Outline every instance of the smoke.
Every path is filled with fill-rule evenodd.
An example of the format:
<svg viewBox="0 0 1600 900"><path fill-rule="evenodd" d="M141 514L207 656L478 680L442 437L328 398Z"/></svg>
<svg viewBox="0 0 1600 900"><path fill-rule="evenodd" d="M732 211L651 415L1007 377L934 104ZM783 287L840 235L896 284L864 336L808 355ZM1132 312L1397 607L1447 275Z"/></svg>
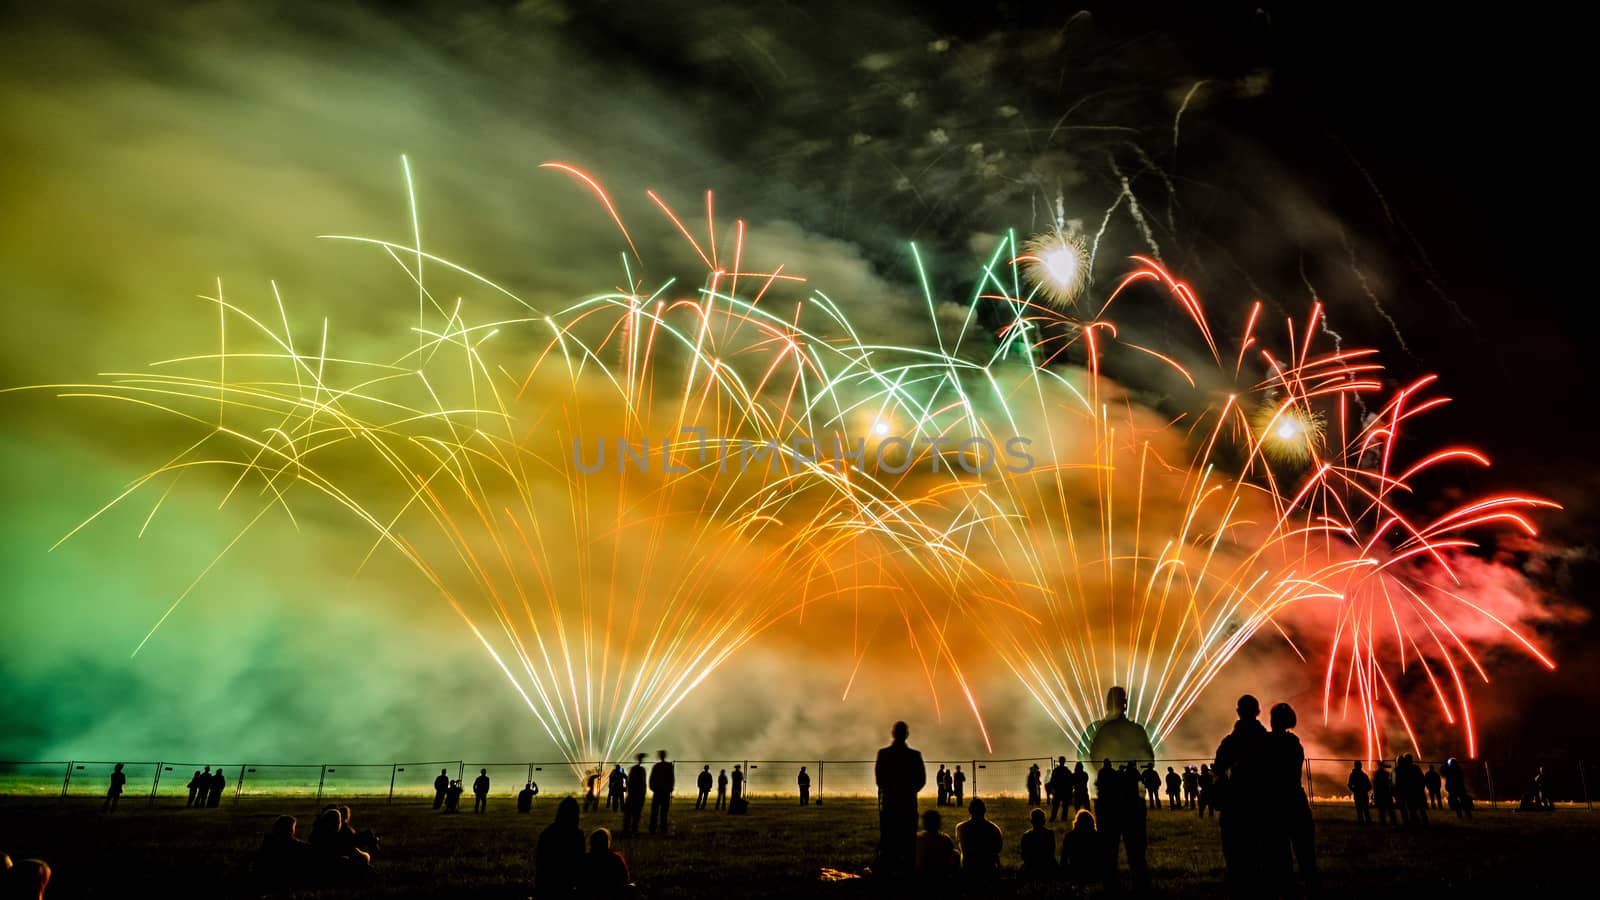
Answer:
<svg viewBox="0 0 1600 900"><path fill-rule="evenodd" d="M602 177L648 264L643 293L699 265L692 250L643 192L653 187L702 243L730 254L734 217L746 218L747 269L801 274L806 285L777 284L768 304L791 304L814 288L841 305L864 343L954 343L991 242L972 237L1051 228L1058 205L1097 229L1093 292L1100 298L1127 254L1157 247L1176 270L1207 276L1217 295L1256 296L1288 312L1307 305L1279 263L1302 254L1325 262L1308 277L1322 293L1388 318L1383 256L1258 148L1230 137L1219 104L1271 97L1271 74L1251 68L1205 84L1169 44L1125 55L1083 15L1063 28L963 36L899 11L808 12L537 3L422 10L391 20L358 6L314 10L224 2L173 9L88 9L16 19L0 36L1 286L19 328L0 365L2 385L73 383L220 346L215 297L237 304L275 327L280 296L300 354L327 345L345 359L398 359L419 323L415 285L383 251L317 236L366 234L409 246L414 225L398 157L410 159L423 250L478 270L526 300L532 311L440 266L423 267L429 295L448 314L458 298L481 318L552 315L577 299L628 284L621 235L584 185L537 164L562 159ZM121 404L8 393L9 432L0 441L11 596L1 669L12 691L0 751L12 758L120 756L429 758L545 752L551 744L455 613L405 564L325 499L270 513L209 571L135 658L132 648L261 509L261 485L218 509L234 476L199 472L111 511L52 552L56 539L205 431L173 429ZM1054 745L1063 740L995 643L961 617L976 601L910 578L900 596L927 598L909 627L905 606L835 598L760 632L692 692L651 738L708 756L736 745L753 757L801 744L822 755L862 753L910 703L938 723L924 732L937 752L978 753L980 712L994 748ZM1169 368L1122 365L1130 431L1153 431L1183 405ZM1199 349L1164 304L1120 314L1124 343L1148 342L1188 361ZM1297 672L1291 653L1265 635L1212 682L1199 714L1257 671ZM1506 566L1486 563L1469 574L1495 612L1510 618L1537 605ZM492 347L502 359L547 346L538 328L507 328ZM1173 486L1156 490L1146 527L1171 529ZM676 535L655 574L685 571L692 541ZM1087 475L1060 511L1093 523ZM924 298L904 242L922 247L932 298ZM1042 416L1025 426L1068 442L1085 436ZM1172 174L1180 151L1191 177L1180 199ZM379 478L352 465L338 477L365 487ZM774 547L757 544L737 554L741 571ZM1243 183L1257 183L1245 201L1211 204ZM450 321L429 304L420 322L439 330ZM1065 524L1041 515L1041 545ZM230 351L269 346L235 332ZM1176 742L1214 726L1193 716ZM1089 579L1079 603L1111 593ZM704 208L707 187L718 190L712 226ZM591 591L605 573L572 574ZM229 376L268 378L266 365Z"/></svg>

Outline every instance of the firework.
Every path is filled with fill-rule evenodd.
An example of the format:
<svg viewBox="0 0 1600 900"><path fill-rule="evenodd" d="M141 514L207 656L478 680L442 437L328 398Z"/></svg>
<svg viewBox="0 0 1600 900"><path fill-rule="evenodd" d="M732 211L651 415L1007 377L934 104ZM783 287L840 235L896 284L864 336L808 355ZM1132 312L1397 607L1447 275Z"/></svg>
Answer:
<svg viewBox="0 0 1600 900"><path fill-rule="evenodd" d="M281 301L276 328L217 296L222 328L218 349L61 393L118 399L167 413L194 441L111 503L200 468L232 472L225 499L253 484L261 511L292 515L303 492L330 500L373 534L373 550L402 557L455 611L555 745L574 762L616 758L633 750L731 655L780 621L841 603L900 620L936 703L941 672L953 677L981 730L981 706L950 628L957 619L975 630L1068 737L1082 739L1110 683L1129 688L1131 714L1166 739L1239 649L1263 630L1283 631L1307 610L1334 610L1326 673L1328 711L1355 698L1375 750L1384 708L1405 716L1379 651L1385 638L1425 669L1442 704L1472 732L1461 666L1482 674L1459 623L1491 614L1450 586L1452 558L1468 549L1467 531L1498 523L1533 531L1524 513L1548 502L1523 497L1487 497L1418 523L1399 512L1418 474L1450 461L1487 462L1470 450L1445 450L1405 467L1394 452L1401 425L1438 402L1421 399L1427 380L1384 400L1371 351L1311 352L1319 309L1280 359L1255 336L1259 307L1235 353L1223 351L1196 294L1154 261L1139 257L1093 318L1066 314L1090 281L1083 243L1060 235L1002 240L983 269L958 337L947 343L933 320L934 294L922 278L936 347L863 341L843 306L784 270L746 271L742 221L718 235L709 193L703 235L652 191L648 196L705 265L693 291L662 275L648 287L633 237L601 183L573 166L550 164L594 195L625 241L624 288L547 310L416 245L347 237L386 255L417 293L417 344L380 363L337 358L324 335L315 352L297 346ZM1157 285L1183 309L1210 358L1202 378L1170 354L1122 338L1106 313L1135 285ZM1114 346L1176 372L1191 390L1160 411L1136 402L1102 369ZM514 314L471 319L464 302L439 303L441 275L512 306ZM856 632L847 669L857 673L871 645ZM994 335L974 325L984 304L1004 321Z"/></svg>

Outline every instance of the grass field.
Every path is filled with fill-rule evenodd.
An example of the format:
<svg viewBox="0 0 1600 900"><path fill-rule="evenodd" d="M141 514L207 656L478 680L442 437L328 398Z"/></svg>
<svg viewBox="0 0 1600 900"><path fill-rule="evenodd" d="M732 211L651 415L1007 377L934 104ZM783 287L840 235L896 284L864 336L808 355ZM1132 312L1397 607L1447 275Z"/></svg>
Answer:
<svg viewBox="0 0 1600 900"><path fill-rule="evenodd" d="M49 898L153 896L257 897L248 880L249 863L262 835L277 814L296 815L304 837L319 806L308 800L258 800L201 811L131 802L115 815L101 815L98 802L0 798L0 849L15 858L42 857L56 870ZM1540 814L1481 808L1472 823L1459 823L1446 811L1426 830L1411 832L1356 828L1349 806L1317 808L1318 848L1328 896L1383 897L1481 896L1513 890L1522 895L1587 883L1592 876L1600 816L1579 808ZM836 799L803 809L789 801L756 799L745 818L693 810L693 799L675 798L670 836L618 839L647 898L703 897L754 898L897 896L906 888L867 881L820 882L823 866L856 872L870 863L876 839L876 811L870 799ZM522 898L530 894L532 848L538 832L553 816L555 801L541 796L532 815L517 815L510 800L499 801L486 815L442 815L417 802L354 804L355 825L381 834L377 884L358 891L301 892L294 896ZM1215 820L1198 820L1192 813L1163 811L1149 814L1149 859L1157 894L1163 896L1219 896L1222 866ZM1017 866L1017 839L1025 828L1027 808L1020 800L996 799L990 815L1006 831L1007 863ZM1050 893L1008 879L971 896L1046 896ZM619 816L603 812L584 816L584 828L619 826ZM955 809L946 816L946 831L954 832Z"/></svg>

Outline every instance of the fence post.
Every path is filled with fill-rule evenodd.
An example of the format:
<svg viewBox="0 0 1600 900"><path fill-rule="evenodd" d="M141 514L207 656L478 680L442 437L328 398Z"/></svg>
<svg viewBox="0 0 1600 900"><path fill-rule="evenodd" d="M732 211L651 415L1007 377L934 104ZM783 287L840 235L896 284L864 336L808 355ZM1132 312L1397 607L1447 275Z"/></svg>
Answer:
<svg viewBox="0 0 1600 900"><path fill-rule="evenodd" d="M1586 767L1584 761L1580 760L1578 764L1580 779L1584 794L1584 798L1587 808L1591 810L1593 809L1589 787L1586 774Z"/></svg>
<svg viewBox="0 0 1600 900"><path fill-rule="evenodd" d="M241 797L243 787L248 769L248 764L241 764L240 774L237 780L234 804L236 807Z"/></svg>
<svg viewBox="0 0 1600 900"><path fill-rule="evenodd" d="M68 761L61 792L60 799L65 800L68 794L68 790L75 761Z"/></svg>
<svg viewBox="0 0 1600 900"><path fill-rule="evenodd" d="M1304 762L1305 768L1306 791L1308 803L1313 802L1314 796L1313 783L1311 765L1311 761L1308 757Z"/></svg>
<svg viewBox="0 0 1600 900"><path fill-rule="evenodd" d="M388 797L388 804L392 805L395 782L399 768L396 764L392 764L391 771L391 782Z"/></svg>
<svg viewBox="0 0 1600 900"><path fill-rule="evenodd" d="M1497 808L1496 798L1491 768L1486 758L1484 763L1486 779L1490 795L1491 809Z"/></svg>
<svg viewBox="0 0 1600 900"><path fill-rule="evenodd" d="M149 798L149 802L153 805L156 800L159 783L165 762L158 762L156 768L156 772Z"/></svg>
<svg viewBox="0 0 1600 900"><path fill-rule="evenodd" d="M818 764L818 795L816 805L820 806L823 802L823 785L825 770L825 761L819 759Z"/></svg>
<svg viewBox="0 0 1600 900"><path fill-rule="evenodd" d="M316 796L317 802L321 802L324 787L326 772L327 774L327 765L323 763L319 776L319 783Z"/></svg>

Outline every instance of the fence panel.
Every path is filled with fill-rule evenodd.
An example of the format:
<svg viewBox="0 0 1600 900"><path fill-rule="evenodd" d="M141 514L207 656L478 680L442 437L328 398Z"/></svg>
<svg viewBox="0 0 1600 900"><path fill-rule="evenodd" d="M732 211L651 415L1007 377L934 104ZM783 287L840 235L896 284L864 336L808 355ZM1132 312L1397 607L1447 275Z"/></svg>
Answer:
<svg viewBox="0 0 1600 900"><path fill-rule="evenodd" d="M394 766L387 764L327 764L322 777L322 799L343 799L388 797L392 776L396 774Z"/></svg>
<svg viewBox="0 0 1600 900"><path fill-rule="evenodd" d="M273 797L316 798L324 767L314 764L280 765L252 763L222 767L228 782L225 788L224 799L252 800Z"/></svg>
<svg viewBox="0 0 1600 900"><path fill-rule="evenodd" d="M73 763L70 781L67 786L66 796L73 798L105 797L109 789L112 774L117 763L107 762L82 761ZM126 781L121 802L147 799L155 783L158 767L157 763L128 762L122 764Z"/></svg>
<svg viewBox="0 0 1600 900"><path fill-rule="evenodd" d="M0 762L0 794L11 796L56 797L61 796L70 762L65 761L45 762Z"/></svg>
<svg viewBox="0 0 1600 900"><path fill-rule="evenodd" d="M471 811L474 802L473 783L485 771L490 779L489 802L491 806L504 808L508 800L513 800L530 778L538 783L540 792L534 803L546 797L559 797L573 793L572 783L576 780L566 765L522 763L483 763L467 762L462 777L463 792L460 803L463 811Z"/></svg>
<svg viewBox="0 0 1600 900"><path fill-rule="evenodd" d="M394 785L393 796L397 799L432 799L434 795L434 780L442 773L451 779L456 778L463 768L462 760L402 763L395 764L393 769Z"/></svg>

